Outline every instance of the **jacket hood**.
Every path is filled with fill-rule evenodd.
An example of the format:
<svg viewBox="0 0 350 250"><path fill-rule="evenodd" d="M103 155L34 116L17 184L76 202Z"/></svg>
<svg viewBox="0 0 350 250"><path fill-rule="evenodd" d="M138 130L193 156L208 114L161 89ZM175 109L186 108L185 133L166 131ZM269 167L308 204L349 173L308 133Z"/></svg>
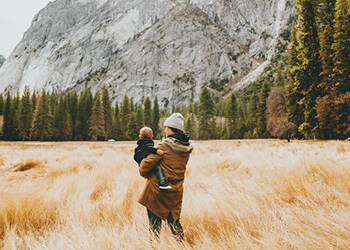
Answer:
<svg viewBox="0 0 350 250"><path fill-rule="evenodd" d="M168 137L172 137L182 142L188 142L190 138L190 134L188 132L184 133L182 132L178 132L180 133L176 133L168 136Z"/></svg>
<svg viewBox="0 0 350 250"><path fill-rule="evenodd" d="M139 145L149 144L150 143L154 145L154 141L153 140L145 139L147 140L141 139L140 138L137 142L138 146Z"/></svg>
<svg viewBox="0 0 350 250"><path fill-rule="evenodd" d="M188 140L187 142L181 141L173 137L169 137L168 135L168 137L163 139L163 143L164 143L172 149L175 153L182 154L186 153L189 154L192 152L194 147L192 142Z"/></svg>

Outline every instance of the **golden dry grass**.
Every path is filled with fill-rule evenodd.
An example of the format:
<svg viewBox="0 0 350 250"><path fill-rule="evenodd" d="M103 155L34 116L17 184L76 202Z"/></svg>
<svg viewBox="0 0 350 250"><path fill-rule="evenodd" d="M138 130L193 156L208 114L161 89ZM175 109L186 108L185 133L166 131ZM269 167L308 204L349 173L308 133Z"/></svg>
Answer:
<svg viewBox="0 0 350 250"><path fill-rule="evenodd" d="M350 245L350 144L346 142L305 142L295 141L290 143L274 140L254 140L250 141L223 141L195 142L195 150L190 159L186 176L183 209L181 220L185 231L186 242L181 245L174 240L168 228L163 227L160 243L149 241L148 223L145 208L136 202L146 181L138 175L137 165L132 158L134 142L101 143L0 143L0 249L134 249L175 249L180 248L193 249L227 248L240 249L347 249Z"/></svg>

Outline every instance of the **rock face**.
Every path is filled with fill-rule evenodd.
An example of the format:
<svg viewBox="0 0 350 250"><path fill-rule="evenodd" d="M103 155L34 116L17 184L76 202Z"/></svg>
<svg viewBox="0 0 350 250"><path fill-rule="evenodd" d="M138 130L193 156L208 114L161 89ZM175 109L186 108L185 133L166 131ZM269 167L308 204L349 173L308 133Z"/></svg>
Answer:
<svg viewBox="0 0 350 250"><path fill-rule="evenodd" d="M5 57L0 54L0 68L2 66L6 59L5 58Z"/></svg>
<svg viewBox="0 0 350 250"><path fill-rule="evenodd" d="M214 79L229 79L228 83L234 89L248 84L256 78L276 52L276 44L280 40L279 35L285 28L289 18L293 13L292 7L287 0L269 0L265 1L255 0L197 0L187 1L165 0L57 0L48 5L35 16L31 26L15 49L0 69L0 92L9 91L14 93L18 90L23 91L25 85L29 85L31 89L61 92L68 89L79 91L90 87L94 92L106 84L109 88L112 99L120 102L125 94L132 96L136 102L141 101L147 96L153 97L157 96L163 106L175 104L186 104L190 101L198 100L201 88L206 83Z"/></svg>

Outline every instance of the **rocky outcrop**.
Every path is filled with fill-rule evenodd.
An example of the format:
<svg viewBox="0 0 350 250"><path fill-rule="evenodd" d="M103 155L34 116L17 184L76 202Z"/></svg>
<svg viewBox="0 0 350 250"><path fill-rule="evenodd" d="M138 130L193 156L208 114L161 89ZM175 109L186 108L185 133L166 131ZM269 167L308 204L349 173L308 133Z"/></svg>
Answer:
<svg viewBox="0 0 350 250"><path fill-rule="evenodd" d="M5 61L6 60L5 57L0 54L0 68Z"/></svg>
<svg viewBox="0 0 350 250"><path fill-rule="evenodd" d="M233 89L248 84L255 79L275 54L277 42L292 12L292 7L288 5L286 0L236 0L232 1L220 0L200 0L186 1L164 0L80 0L76 1L64 0L57 0L48 5L36 15L30 28L0 70L0 92L23 90L25 85L29 85L31 89L54 91L63 91L69 89L80 91L88 87L95 91L105 84L109 87L113 100L121 101L125 93L134 97L134 101L141 101L147 96L157 96L164 106L198 100L201 88L206 83L214 79L229 79L228 84Z"/></svg>

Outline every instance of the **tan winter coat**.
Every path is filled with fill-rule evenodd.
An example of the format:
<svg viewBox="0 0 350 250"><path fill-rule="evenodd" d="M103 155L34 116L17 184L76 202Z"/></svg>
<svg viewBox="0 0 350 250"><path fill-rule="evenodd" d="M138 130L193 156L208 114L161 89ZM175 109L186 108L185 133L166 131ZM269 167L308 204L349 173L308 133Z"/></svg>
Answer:
<svg viewBox="0 0 350 250"><path fill-rule="evenodd" d="M183 196L183 185L185 176L186 166L189 159L189 156L193 149L193 146L191 142L183 142L171 137L168 137L157 147L164 151L164 155L160 156L156 154L151 154L141 162L139 170L141 176L147 178L147 182L138 202L146 207L159 217L165 220L169 214L171 212L175 221L180 218ZM167 180L172 189L168 190L159 190L159 183L155 174L147 175L147 174L155 165L158 161L163 170Z"/></svg>

